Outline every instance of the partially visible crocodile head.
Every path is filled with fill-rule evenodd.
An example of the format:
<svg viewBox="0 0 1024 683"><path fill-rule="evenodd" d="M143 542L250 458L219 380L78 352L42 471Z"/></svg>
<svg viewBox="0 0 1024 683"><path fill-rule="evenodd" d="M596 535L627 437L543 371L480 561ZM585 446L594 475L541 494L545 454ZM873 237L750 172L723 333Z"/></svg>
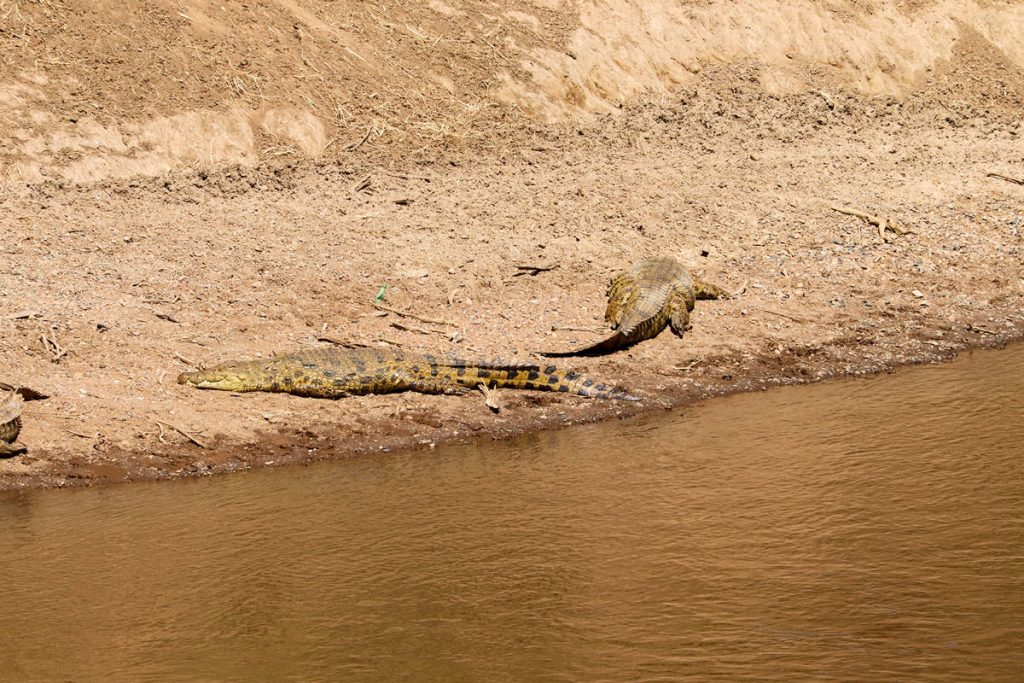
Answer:
<svg viewBox="0 0 1024 683"><path fill-rule="evenodd" d="M188 372L181 373L177 379L177 383L203 389L209 389L238 392L257 391L264 389L264 372L260 372L262 363L237 362L226 363L209 368Z"/></svg>

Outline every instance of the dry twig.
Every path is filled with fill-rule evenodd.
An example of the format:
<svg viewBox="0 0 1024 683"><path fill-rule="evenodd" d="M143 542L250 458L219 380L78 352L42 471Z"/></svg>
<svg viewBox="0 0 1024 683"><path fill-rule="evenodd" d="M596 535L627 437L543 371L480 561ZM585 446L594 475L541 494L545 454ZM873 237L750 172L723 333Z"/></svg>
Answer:
<svg viewBox="0 0 1024 683"><path fill-rule="evenodd" d="M40 314L37 312L29 310L23 311L5 316L10 320L17 320L28 319L34 317L40 317Z"/></svg>
<svg viewBox="0 0 1024 683"><path fill-rule="evenodd" d="M566 331L587 332L596 333L601 331L600 329L593 327L565 326L552 326L551 329L553 331Z"/></svg>
<svg viewBox="0 0 1024 683"><path fill-rule="evenodd" d="M419 180L430 183L432 179L428 177L409 174L389 172L387 171L383 171L382 174L392 177L407 180Z"/></svg>
<svg viewBox="0 0 1024 683"><path fill-rule="evenodd" d="M207 449L206 445L196 437L188 432L177 426L163 421L155 420L155 423L160 427L165 426L177 432L202 449Z"/></svg>
<svg viewBox="0 0 1024 683"><path fill-rule="evenodd" d="M995 172L989 172L985 176L1004 180L1012 183L1024 186L1024 179L1021 179L1005 175Z"/></svg>
<svg viewBox="0 0 1024 683"><path fill-rule="evenodd" d="M364 348L368 347L368 344L351 340L345 340L327 336L317 336L317 341L329 343L346 348Z"/></svg>
<svg viewBox="0 0 1024 683"><path fill-rule="evenodd" d="M889 241L884 231L888 230L900 236L913 234L913 231L907 229L897 222L888 218L881 218L868 213L853 209L833 205L831 209L840 213L853 216L861 219L872 225L877 226L879 236L884 243Z"/></svg>
<svg viewBox="0 0 1024 683"><path fill-rule="evenodd" d="M67 350L62 347L57 341L54 329L51 328L49 336L45 333L40 336L40 340L46 350L52 354L51 362L58 363L67 354Z"/></svg>
<svg viewBox="0 0 1024 683"><path fill-rule="evenodd" d="M372 183L372 175L367 175L357 183L353 187L351 191L353 193L360 192L369 189Z"/></svg>
<svg viewBox="0 0 1024 683"><path fill-rule="evenodd" d="M542 272L550 271L559 268L559 263L553 263L548 265L515 265L516 269L520 271L514 274L513 277L525 275L535 276Z"/></svg>
<svg viewBox="0 0 1024 683"><path fill-rule="evenodd" d="M197 363L189 359L178 353L174 353L173 357L183 363L191 367L200 368L198 367L202 367Z"/></svg>
<svg viewBox="0 0 1024 683"><path fill-rule="evenodd" d="M431 331L421 328L409 325L402 324L392 320L389 324L396 329L403 331L407 331L425 335L431 334Z"/></svg>
<svg viewBox="0 0 1024 683"><path fill-rule="evenodd" d="M754 310L779 316L800 323L805 323L806 320L784 313L770 309L760 308L751 308Z"/></svg>
<svg viewBox="0 0 1024 683"><path fill-rule="evenodd" d="M355 143L350 143L344 147L344 151L357 151L361 146L367 142L373 132L375 127L372 121L362 139Z"/></svg>
<svg viewBox="0 0 1024 683"><path fill-rule="evenodd" d="M443 325L455 327L455 324L447 321L440 320L436 320L419 316L415 314L394 309L379 303L373 303L374 308L379 310L420 321L421 322L430 324Z"/></svg>

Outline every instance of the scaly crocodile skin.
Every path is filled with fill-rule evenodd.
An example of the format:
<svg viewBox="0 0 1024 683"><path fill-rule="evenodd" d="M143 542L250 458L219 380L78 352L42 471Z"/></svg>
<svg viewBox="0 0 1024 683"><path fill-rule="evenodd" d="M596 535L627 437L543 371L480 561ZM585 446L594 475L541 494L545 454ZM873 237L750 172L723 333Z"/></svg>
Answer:
<svg viewBox="0 0 1024 683"><path fill-rule="evenodd" d="M17 438L21 430L21 416L24 400L20 394L13 392L1 392L0 397L0 455L11 455L21 451L12 445Z"/></svg>
<svg viewBox="0 0 1024 683"><path fill-rule="evenodd" d="M239 392L252 391L280 392L318 398L339 398L349 395L378 394L411 391L434 394L459 394L483 384L493 387L562 392L597 398L636 400L640 399L572 372L563 371L551 366L521 365L457 360L384 349L332 349L307 350L275 356L269 359L228 363L197 371L181 373L178 383L204 389L215 389Z"/></svg>
<svg viewBox="0 0 1024 683"><path fill-rule="evenodd" d="M667 325L681 338L688 327L689 317L696 299L715 299L729 297L724 290L712 284L694 279L680 262L671 257L640 261L627 271L620 273L613 278L607 292L608 304L604 318L613 326L613 334L600 342L580 349L564 352L549 352L542 355L553 357L604 355L658 335Z"/></svg>

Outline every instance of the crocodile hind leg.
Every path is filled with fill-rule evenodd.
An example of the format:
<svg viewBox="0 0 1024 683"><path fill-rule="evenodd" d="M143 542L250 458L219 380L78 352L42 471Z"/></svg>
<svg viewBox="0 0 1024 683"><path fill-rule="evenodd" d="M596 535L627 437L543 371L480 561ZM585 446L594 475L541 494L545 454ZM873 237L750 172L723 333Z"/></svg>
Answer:
<svg viewBox="0 0 1024 683"><path fill-rule="evenodd" d="M732 296L724 289L716 285L694 278L693 283L695 298L699 300L720 299L727 299Z"/></svg>
<svg viewBox="0 0 1024 683"><path fill-rule="evenodd" d="M636 293L636 280L629 272L623 272L614 277L607 290L608 303L604 319L614 327L619 326L631 300L635 299Z"/></svg>

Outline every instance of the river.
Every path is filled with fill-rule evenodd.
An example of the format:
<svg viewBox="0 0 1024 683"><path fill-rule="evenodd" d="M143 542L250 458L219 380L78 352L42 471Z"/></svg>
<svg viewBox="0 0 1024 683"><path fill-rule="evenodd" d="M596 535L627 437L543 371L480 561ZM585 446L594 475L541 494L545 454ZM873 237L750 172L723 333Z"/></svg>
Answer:
<svg viewBox="0 0 1024 683"><path fill-rule="evenodd" d="M511 441L369 457L192 481L0 495L0 680L80 680L769 681L1024 681L1024 345L1003 350L970 353L947 365L908 368L890 375L720 398L672 414L566 429Z"/></svg>

